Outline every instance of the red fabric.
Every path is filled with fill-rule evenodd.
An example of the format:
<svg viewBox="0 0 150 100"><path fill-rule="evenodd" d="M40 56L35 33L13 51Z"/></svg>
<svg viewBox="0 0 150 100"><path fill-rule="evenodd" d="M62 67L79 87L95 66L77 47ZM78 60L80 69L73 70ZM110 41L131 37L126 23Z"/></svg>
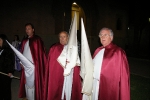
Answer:
<svg viewBox="0 0 150 100"><path fill-rule="evenodd" d="M61 100L62 91L64 79L63 73L64 71L63 67L58 63L57 59L61 53L63 49L64 46L59 43L56 44L50 48L50 50L48 56L48 63L47 63L48 65L46 71L46 81L44 95L44 99L42 100ZM79 70L80 72L79 66L76 66L75 68L74 66L73 82L72 91L71 100L80 100L82 99L81 88L81 80L79 74Z"/></svg>
<svg viewBox="0 0 150 100"><path fill-rule="evenodd" d="M44 79L45 79L44 76L47 59L46 58L46 54L43 42L39 36L35 35L30 38L29 39L29 45L31 52L35 68L35 100L43 100L43 93L44 89L43 91ZM22 70L20 85L19 93L19 97L21 98L26 97L25 90L25 77L24 70ZM25 43L27 42L27 39L24 39L22 42L21 50L23 53Z"/></svg>
<svg viewBox="0 0 150 100"><path fill-rule="evenodd" d="M97 100L130 100L130 76L129 67L125 52L119 47L112 43L105 47L105 48L104 56L102 64L100 80L99 97L99 99ZM98 48L97 48L93 56L93 59L99 51L104 47L100 47Z"/></svg>

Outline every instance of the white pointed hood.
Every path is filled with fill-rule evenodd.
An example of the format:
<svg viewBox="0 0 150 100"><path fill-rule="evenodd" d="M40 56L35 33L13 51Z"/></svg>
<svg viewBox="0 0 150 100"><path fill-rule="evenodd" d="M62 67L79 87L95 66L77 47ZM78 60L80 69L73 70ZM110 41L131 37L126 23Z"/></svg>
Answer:
<svg viewBox="0 0 150 100"><path fill-rule="evenodd" d="M94 67L91 55L90 50L87 39L85 30L83 22L83 20L81 17L81 67L80 76L81 76L83 80L82 93L86 94L87 95L91 95L92 91L93 81L93 67Z"/></svg>
<svg viewBox="0 0 150 100"><path fill-rule="evenodd" d="M34 79L33 81L31 80L30 80L32 75L30 75L34 73L34 65L21 53L15 48L6 40L7 44L8 43L11 48L15 53L20 60L22 65L23 65L24 69L25 69L26 83L29 87L33 87L34 85Z"/></svg>
<svg viewBox="0 0 150 100"><path fill-rule="evenodd" d="M77 21L76 12L75 14L70 28L69 37L68 43L66 47L63 48L67 50L63 50L61 54L58 58L59 59L57 59L59 63L63 66L65 66L64 72L64 76L66 76L70 74L72 68L76 66L77 64L78 66L80 62L79 59L78 52L77 37ZM62 56L66 55L66 58L67 63L68 64L64 65L66 62L62 59L65 59L65 57Z"/></svg>

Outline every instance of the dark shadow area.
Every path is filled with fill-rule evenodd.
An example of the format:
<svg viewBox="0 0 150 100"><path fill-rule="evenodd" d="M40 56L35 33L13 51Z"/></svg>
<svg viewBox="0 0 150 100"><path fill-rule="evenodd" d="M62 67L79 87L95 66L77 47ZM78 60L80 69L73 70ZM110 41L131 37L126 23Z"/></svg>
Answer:
<svg viewBox="0 0 150 100"><path fill-rule="evenodd" d="M150 94L149 96L150 92L150 78L147 78L140 76L132 74L130 76L130 84L131 96L131 100L150 100Z"/></svg>

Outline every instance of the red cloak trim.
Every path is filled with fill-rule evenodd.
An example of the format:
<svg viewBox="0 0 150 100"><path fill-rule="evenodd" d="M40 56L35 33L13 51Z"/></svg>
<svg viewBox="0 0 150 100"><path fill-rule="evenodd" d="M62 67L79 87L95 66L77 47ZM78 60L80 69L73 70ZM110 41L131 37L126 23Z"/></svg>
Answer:
<svg viewBox="0 0 150 100"><path fill-rule="evenodd" d="M104 56L102 64L100 80L99 96L99 100L130 100L130 76L129 67L125 52L119 47L112 43L105 47L105 48ZM104 47L100 47L96 49L94 54L93 57L94 58L99 51Z"/></svg>
<svg viewBox="0 0 150 100"><path fill-rule="evenodd" d="M43 42L39 36L35 35L29 38L29 45L31 52L35 68L35 100L43 100L43 94L44 78L45 80L44 76L46 65L47 60L46 58L46 54ZM20 98L26 97L25 88L25 78L24 69L22 69L21 78L20 84L19 95ZM22 41L21 50L23 53L25 43L26 43L28 39L25 39Z"/></svg>

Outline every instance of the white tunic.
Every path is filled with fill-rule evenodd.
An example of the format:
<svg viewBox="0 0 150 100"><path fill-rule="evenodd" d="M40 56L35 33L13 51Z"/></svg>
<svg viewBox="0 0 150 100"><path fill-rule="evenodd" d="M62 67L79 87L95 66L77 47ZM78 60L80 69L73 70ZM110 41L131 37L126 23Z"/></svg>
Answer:
<svg viewBox="0 0 150 100"><path fill-rule="evenodd" d="M92 100L98 100L99 89L100 87L99 88L100 82L100 76L102 64L104 52L105 50L103 47L103 49L99 51L97 55L96 55L93 60L94 66L94 68L93 79L94 77L93 82L93 87Z"/></svg>
<svg viewBox="0 0 150 100"><path fill-rule="evenodd" d="M33 61L30 49L29 44L29 40L28 40L25 45L24 48L23 54L32 64L33 62ZM34 91L35 93L34 89L35 91L34 86L32 87L30 87L26 84L25 83L26 95L27 99L30 100L34 100ZM26 77L26 82L30 82L34 82L34 70L31 74L30 72L30 75L27 79ZM33 65L34 65L34 64L33 63ZM26 72L25 71L25 73L26 73ZM29 84L30 84L31 83L29 83Z"/></svg>

